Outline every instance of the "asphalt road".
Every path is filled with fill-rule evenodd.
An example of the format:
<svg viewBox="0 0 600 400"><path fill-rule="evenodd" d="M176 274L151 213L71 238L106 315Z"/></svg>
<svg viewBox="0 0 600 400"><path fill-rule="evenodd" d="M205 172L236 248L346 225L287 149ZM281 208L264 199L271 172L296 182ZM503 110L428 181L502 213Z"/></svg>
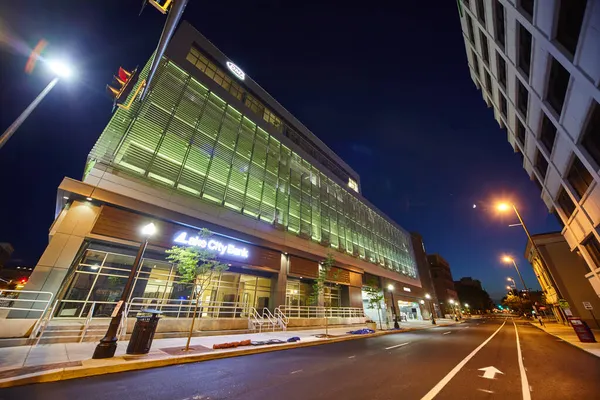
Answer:
<svg viewBox="0 0 600 400"><path fill-rule="evenodd" d="M87 400L106 399L166 399L170 400L271 399L346 399L493 399L600 399L600 359L555 338L527 324L509 320L474 320L452 327L439 327L427 330L248 356L51 383L31 385L0 390L0 399L83 399ZM522 354L522 370L518 355L519 347ZM521 346L517 345L516 329Z"/></svg>

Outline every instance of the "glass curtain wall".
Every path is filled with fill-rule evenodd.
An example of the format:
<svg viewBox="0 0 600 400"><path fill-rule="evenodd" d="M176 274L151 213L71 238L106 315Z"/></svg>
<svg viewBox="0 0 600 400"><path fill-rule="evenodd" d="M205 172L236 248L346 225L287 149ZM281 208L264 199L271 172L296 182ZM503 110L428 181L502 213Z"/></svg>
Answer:
<svg viewBox="0 0 600 400"><path fill-rule="evenodd" d="M90 163L102 162L155 183L171 188L203 200L227 207L249 217L282 227L309 240L314 240L407 276L416 278L417 274L408 234L395 226L317 169L254 122L256 115L249 110L237 110L174 63L163 59L156 80L144 102L137 102L128 110L118 109L90 154ZM147 65L139 81L147 74Z"/></svg>
<svg viewBox="0 0 600 400"><path fill-rule="evenodd" d="M120 298L135 258L131 255L91 249L86 251L77 266L69 286L58 308L57 317L82 318L87 316L94 302L94 317L109 317ZM180 282L176 265L164 261L151 258L144 258L135 278L133 289L129 301L151 305L171 300L170 305L180 300L191 300L193 289L192 284ZM271 278L227 271L220 274L215 274L200 295L203 302L207 303L233 306L241 302L245 308L254 307L261 310L269 305L271 294ZM233 316L219 310L215 306L202 314L203 316L222 317ZM173 311L164 313L167 316L176 316Z"/></svg>

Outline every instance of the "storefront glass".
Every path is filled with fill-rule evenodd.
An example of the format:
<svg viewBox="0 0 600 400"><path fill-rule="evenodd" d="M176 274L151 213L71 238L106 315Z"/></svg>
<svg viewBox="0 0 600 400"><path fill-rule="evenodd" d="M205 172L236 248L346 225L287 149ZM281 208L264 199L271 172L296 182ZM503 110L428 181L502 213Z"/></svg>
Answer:
<svg viewBox="0 0 600 400"><path fill-rule="evenodd" d="M402 321L423 320L421 313L420 307L417 302L411 302L399 300L398 303L399 315Z"/></svg>
<svg viewBox="0 0 600 400"><path fill-rule="evenodd" d="M59 304L56 317L82 318L87 316L93 303L94 305L93 317L109 317L120 297L135 258L132 254L132 250L101 245L91 245L92 249L87 250L78 265L63 298ZM159 259L160 254L156 253L144 258L136 275L131 296L128 301L136 303L160 304L176 302L180 300L182 304L189 304L188 300L193 299L193 284L181 282L177 272L177 265ZM242 310L254 307L260 310L269 306L271 295L271 278L266 276L258 276L251 273L242 273L235 271L236 267L229 267L233 270L213 275L200 295L203 303L222 304L238 307L242 304ZM182 313L167 312L165 316L178 316ZM203 315L210 316L208 311ZM221 313L217 316L228 316Z"/></svg>

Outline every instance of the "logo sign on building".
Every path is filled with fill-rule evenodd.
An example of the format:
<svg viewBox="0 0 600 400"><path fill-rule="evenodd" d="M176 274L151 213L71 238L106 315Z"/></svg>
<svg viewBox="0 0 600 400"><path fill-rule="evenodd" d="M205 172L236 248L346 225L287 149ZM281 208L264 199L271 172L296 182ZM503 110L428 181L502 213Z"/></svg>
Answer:
<svg viewBox="0 0 600 400"><path fill-rule="evenodd" d="M406 292L411 292L411 289L407 287L403 287L403 290Z"/></svg>
<svg viewBox="0 0 600 400"><path fill-rule="evenodd" d="M233 244L214 239L205 239L198 236L188 236L187 232L181 232L176 235L174 239L175 243L191 246L197 246L203 249L213 251L221 256L227 255L245 259L248 258L249 254L248 249L244 247L239 247Z"/></svg>
<svg viewBox="0 0 600 400"><path fill-rule="evenodd" d="M586 310L593 310L593 307L591 303L589 302L583 302L583 305Z"/></svg>
<svg viewBox="0 0 600 400"><path fill-rule="evenodd" d="M227 61L226 64L228 68L235 76L241 80L244 80L245 78L245 74L243 71L243 70L233 63L229 61Z"/></svg>

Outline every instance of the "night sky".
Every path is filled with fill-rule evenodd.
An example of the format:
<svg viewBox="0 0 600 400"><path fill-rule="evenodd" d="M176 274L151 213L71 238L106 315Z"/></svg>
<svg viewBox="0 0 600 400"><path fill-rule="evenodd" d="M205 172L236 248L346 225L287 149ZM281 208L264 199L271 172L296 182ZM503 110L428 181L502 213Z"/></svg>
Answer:
<svg viewBox="0 0 600 400"><path fill-rule="evenodd" d="M183 16L359 173L364 196L406 229L422 233L428 253L439 253L450 262L455 281L466 275L480 279L493 297L501 298L508 274L517 278L513 269L498 261L503 252L516 256L529 287L539 288L531 268L523 256L526 238L521 227L508 227L517 218L497 215L492 206L495 199L512 198L518 205L532 233L539 233L561 229L540 198L539 189L531 182L507 140L507 133L500 129L469 76L456 1L437 1L437 7L426 1L402 2L394 6L365 6L353 8L311 3L212 1L191 0ZM23 72L31 48L43 37L50 43L46 54L68 55L79 72L76 81L59 83L0 153L0 241L10 241L16 249L13 263L34 266L48 242L48 230L54 218L56 188L64 176L81 179L86 157L111 116L111 105L104 88L119 65L129 68L144 64L155 49L165 17L150 6L138 17L141 0L21 1L4 2L0 7L0 128L4 131L52 78L40 63L30 76Z"/></svg>

